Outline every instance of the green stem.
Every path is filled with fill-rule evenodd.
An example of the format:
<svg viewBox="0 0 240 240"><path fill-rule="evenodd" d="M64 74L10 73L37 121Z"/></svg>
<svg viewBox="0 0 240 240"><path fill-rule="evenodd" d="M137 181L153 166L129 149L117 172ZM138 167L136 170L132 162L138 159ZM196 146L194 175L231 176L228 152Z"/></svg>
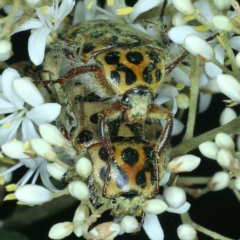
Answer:
<svg viewBox="0 0 240 240"><path fill-rule="evenodd" d="M202 68L200 67L201 63L200 59L190 55L190 59L192 64L192 70L190 76L191 83L190 92L190 101L188 117L187 126L184 138L183 137L183 141L186 141L192 138L193 136L194 129L196 116L197 106L199 90L199 85L201 72Z"/></svg>
<svg viewBox="0 0 240 240"><path fill-rule="evenodd" d="M221 132L229 134L240 134L240 116L230 122L220 127L216 128L198 136L188 140L185 142L181 143L172 149L171 153L170 154L170 158L171 158L186 154L187 153L192 150L196 149L202 143L206 141L209 141L214 139L217 133Z"/></svg>

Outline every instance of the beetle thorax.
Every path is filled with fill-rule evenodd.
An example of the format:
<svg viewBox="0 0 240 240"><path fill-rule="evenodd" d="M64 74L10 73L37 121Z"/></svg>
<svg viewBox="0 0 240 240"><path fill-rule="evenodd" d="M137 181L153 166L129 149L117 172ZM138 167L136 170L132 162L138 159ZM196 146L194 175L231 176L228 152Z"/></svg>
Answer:
<svg viewBox="0 0 240 240"><path fill-rule="evenodd" d="M125 121L129 123L142 122L142 123L146 121L148 114L148 110L153 101L153 96L151 92L147 89L133 89L132 91L126 94L125 95L122 100L122 105L125 110Z"/></svg>

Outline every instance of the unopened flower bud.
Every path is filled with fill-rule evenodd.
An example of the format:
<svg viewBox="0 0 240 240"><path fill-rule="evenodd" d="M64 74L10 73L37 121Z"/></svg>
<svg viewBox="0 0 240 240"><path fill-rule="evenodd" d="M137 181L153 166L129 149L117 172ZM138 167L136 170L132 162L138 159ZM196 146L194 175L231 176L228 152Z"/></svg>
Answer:
<svg viewBox="0 0 240 240"><path fill-rule="evenodd" d="M240 191L240 177L237 177L235 180L235 185L236 189Z"/></svg>
<svg viewBox="0 0 240 240"><path fill-rule="evenodd" d="M36 185L32 184L28 184L26 185L20 186L14 193L16 198L20 201L26 204L31 205L37 205L50 201L52 198L52 192L47 189L41 186Z"/></svg>
<svg viewBox="0 0 240 240"><path fill-rule="evenodd" d="M44 99L40 92L35 85L31 82L31 78L27 77L22 77L24 78L18 78L13 81L13 88L15 93L27 103L34 107L38 106L44 103Z"/></svg>
<svg viewBox="0 0 240 240"><path fill-rule="evenodd" d="M53 146L58 147L64 147L66 144L66 140L63 135L56 126L55 126L51 124L45 123L47 124L41 124L39 127L39 131L41 135L41 137Z"/></svg>
<svg viewBox="0 0 240 240"><path fill-rule="evenodd" d="M132 233L136 231L138 229L139 225L137 220L135 220L137 219L131 216L124 216L121 222L121 227L124 232L128 233Z"/></svg>
<svg viewBox="0 0 240 240"><path fill-rule="evenodd" d="M76 171L79 175L85 179L91 174L92 170L92 165L91 161L87 158L85 157L81 157L76 163Z"/></svg>
<svg viewBox="0 0 240 240"><path fill-rule="evenodd" d="M216 143L215 143L211 141L207 141L205 142L204 142L199 145L199 149L202 154L203 155L208 158L216 160L218 151L219 149Z"/></svg>
<svg viewBox="0 0 240 240"><path fill-rule="evenodd" d="M193 15L195 11L195 9L190 0L180 0L182 1L177 0L173 0L172 2L175 8L180 12L185 15Z"/></svg>
<svg viewBox="0 0 240 240"><path fill-rule="evenodd" d="M217 158L217 162L218 162L220 166L228 168L232 166L234 162L234 158L232 154L229 150L225 149L221 149L218 151Z"/></svg>
<svg viewBox="0 0 240 240"><path fill-rule="evenodd" d="M77 237L81 237L83 235L83 231L84 225L79 225L81 226L77 226L74 230L74 232Z"/></svg>
<svg viewBox="0 0 240 240"><path fill-rule="evenodd" d="M214 0L214 4L217 9L221 11L225 11L229 10L229 9L231 6L231 2L228 0Z"/></svg>
<svg viewBox="0 0 240 240"><path fill-rule="evenodd" d="M63 176L67 170L61 166L56 163L51 163L47 164L47 170L50 175L57 180L61 180Z"/></svg>
<svg viewBox="0 0 240 240"><path fill-rule="evenodd" d="M143 211L150 214L160 214L164 212L168 207L166 203L162 200L158 199L153 199L145 201L144 205L143 206Z"/></svg>
<svg viewBox="0 0 240 240"><path fill-rule="evenodd" d="M213 58L215 54L214 53L213 47L204 39L194 34L190 34L186 36L185 41L185 46L187 51L188 51L195 56L199 57L201 59L205 62L209 62ZM179 2L181 2L180 0Z"/></svg>
<svg viewBox="0 0 240 240"><path fill-rule="evenodd" d="M101 240L103 239L108 240L112 240L118 235L121 230L121 228L119 224L111 222L107 222L100 224L93 228L90 232L95 237L92 239L97 240Z"/></svg>
<svg viewBox="0 0 240 240"><path fill-rule="evenodd" d="M11 158L16 159L27 158L31 158L35 156L35 154L33 150L31 149L26 149L24 143L20 141L16 140L12 140L2 145L2 150L4 154Z"/></svg>
<svg viewBox="0 0 240 240"><path fill-rule="evenodd" d="M174 26L179 26L186 25L187 22L184 20L184 16L185 17L182 13L178 12L177 13L173 15L172 20L173 27Z"/></svg>
<svg viewBox="0 0 240 240"><path fill-rule="evenodd" d="M83 221L89 216L89 209L86 205L80 204L80 206L76 209L75 214L73 219L73 223L75 223Z"/></svg>
<svg viewBox="0 0 240 240"><path fill-rule="evenodd" d="M33 149L36 153L38 155L48 160L49 161L54 161L57 157L56 153L53 148L46 140L39 138L35 139L32 139L31 141L31 145Z"/></svg>
<svg viewBox="0 0 240 240"><path fill-rule="evenodd" d="M222 171L218 172L216 172L211 179L208 185L210 190L215 191L221 190L227 187L229 182L229 177L227 173Z"/></svg>
<svg viewBox="0 0 240 240"><path fill-rule="evenodd" d="M233 77L231 75L225 74L219 74L217 77L217 84L221 92L233 100L233 101L240 102L240 85L238 81Z"/></svg>
<svg viewBox="0 0 240 240"><path fill-rule="evenodd" d="M227 107L222 111L222 112L220 116L220 124L223 125L224 125L236 118L237 116L236 112L231 108Z"/></svg>
<svg viewBox="0 0 240 240"><path fill-rule="evenodd" d="M48 238L55 239L62 239L70 235L73 231L75 227L73 223L69 222L61 222L63 223L58 223L52 226L50 230L48 236L50 237Z"/></svg>
<svg viewBox="0 0 240 240"><path fill-rule="evenodd" d="M171 186L165 189L164 188L163 195L164 199L169 206L173 208L178 208L182 206L186 201L186 194L184 190L178 187L174 186Z"/></svg>
<svg viewBox="0 0 240 240"><path fill-rule="evenodd" d="M10 41L4 40L0 40L0 61L4 61L10 58L12 54L12 45Z"/></svg>
<svg viewBox="0 0 240 240"><path fill-rule="evenodd" d="M172 159L168 164L167 166L167 170L171 172L177 173L182 172L189 172L197 168L200 163L201 159L193 155L189 154L186 155Z"/></svg>
<svg viewBox="0 0 240 240"><path fill-rule="evenodd" d="M217 29L230 32L231 31L234 29L234 26L230 19L225 16L221 15L217 15L219 16L215 16L212 18L212 22L213 24Z"/></svg>
<svg viewBox="0 0 240 240"><path fill-rule="evenodd" d="M89 193L90 195L89 189L85 183L81 181L78 180L76 181L71 182L68 186L69 193L74 197L82 201L84 201L88 199L89 197Z"/></svg>
<svg viewBox="0 0 240 240"><path fill-rule="evenodd" d="M193 240L197 239L197 233L196 231L191 225L187 224L181 224L177 229L177 234L180 240Z"/></svg>
<svg viewBox="0 0 240 240"><path fill-rule="evenodd" d="M235 58L237 66L238 66L239 69L240 67L240 52L238 52Z"/></svg>
<svg viewBox="0 0 240 240"><path fill-rule="evenodd" d="M224 133L218 133L215 138L215 142L219 148L226 148L224 149L234 150L235 146L235 145L232 139L228 134Z"/></svg>

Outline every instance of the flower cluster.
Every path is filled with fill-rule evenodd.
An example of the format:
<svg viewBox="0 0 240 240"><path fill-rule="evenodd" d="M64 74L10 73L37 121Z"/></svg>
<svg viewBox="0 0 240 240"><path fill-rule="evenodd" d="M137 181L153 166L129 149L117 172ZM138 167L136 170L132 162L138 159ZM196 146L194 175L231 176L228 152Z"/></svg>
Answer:
<svg viewBox="0 0 240 240"><path fill-rule="evenodd" d="M6 185L7 194L3 200L17 200L17 204L30 205L44 205L53 200L57 201L64 195L69 195L80 202L71 221L57 222L49 230L49 239L62 239L73 233L78 237L95 240L111 240L125 233L136 234L142 227L151 240L164 240L164 231L157 216L167 212L181 215L181 222L177 229L172 230L180 240L196 240L198 230L215 239L230 239L210 230L193 222L188 213L191 205L187 200L187 193L194 197L230 188L240 202L240 132L238 115L240 99L240 43L239 39L240 7L236 0L192 0L140 0L136 1L114 0L99 1L95 0L43 0L9 1L0 4L3 14L0 21L0 57L2 73L0 77L0 183ZM226 106L217 120L221 125L217 128L196 136L198 117L208 109L216 95L221 95ZM26 43L31 64L26 64L11 62L14 54L11 36L26 30L32 31ZM190 151L198 148L203 156L216 161L207 161L207 166L216 163L217 170L209 176L195 176L195 169L203 164L199 156L193 155ZM78 37L83 35L90 29L90 20L96 23L104 19L119 36L109 36L111 32L101 32L101 27L81 42ZM11 179L17 169L23 166L28 169L15 184ZM151 44L141 43L141 39L135 36L135 31L151 40ZM170 143L170 136L174 136L182 134L177 146ZM103 223L101 216L109 211L113 219ZM137 80L146 82L131 89L127 87ZM131 30L122 34L121 24L125 24ZM84 28L77 28L75 24L87 22ZM116 40L120 35L124 41L120 42ZM115 88L121 88L125 89L118 92ZM132 46L128 43L130 35ZM120 80L125 77L124 85ZM207 185L204 189L197 186ZM217 117L212 115L210 121ZM216 108L221 108L219 103ZM111 38L111 42L105 40Z"/></svg>

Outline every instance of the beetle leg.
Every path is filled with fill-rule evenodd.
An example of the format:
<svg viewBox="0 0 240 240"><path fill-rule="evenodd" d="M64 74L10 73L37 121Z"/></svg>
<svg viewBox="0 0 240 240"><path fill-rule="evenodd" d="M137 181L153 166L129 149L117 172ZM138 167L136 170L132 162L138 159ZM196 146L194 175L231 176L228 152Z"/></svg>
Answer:
<svg viewBox="0 0 240 240"><path fill-rule="evenodd" d="M152 198L156 196L158 194L159 190L159 177L160 175L159 170L160 154L168 147L171 134L173 125L173 117L171 112L164 108L156 105L152 105L149 111L149 118L156 120L160 123L160 120L166 120L165 125L161 134L155 145L155 150L154 148L155 154L154 160L155 162L155 170L156 174L155 179L156 182L154 194L153 194Z"/></svg>
<svg viewBox="0 0 240 240"><path fill-rule="evenodd" d="M102 191L102 196L106 198L106 193L107 183L109 179L109 175L110 173L112 160L114 153L112 147L109 131L108 124L106 124L110 121L112 121L120 117L121 116L121 112L120 111L121 107L120 102L116 102L104 109L99 113L99 123L100 133L103 143L104 146L109 156L108 159L108 164L104 181L104 185Z"/></svg>
<svg viewBox="0 0 240 240"><path fill-rule="evenodd" d="M183 60L188 54L187 50L186 52L185 50L178 58L173 61L170 65L166 67L166 75L170 73L179 63L183 61Z"/></svg>

